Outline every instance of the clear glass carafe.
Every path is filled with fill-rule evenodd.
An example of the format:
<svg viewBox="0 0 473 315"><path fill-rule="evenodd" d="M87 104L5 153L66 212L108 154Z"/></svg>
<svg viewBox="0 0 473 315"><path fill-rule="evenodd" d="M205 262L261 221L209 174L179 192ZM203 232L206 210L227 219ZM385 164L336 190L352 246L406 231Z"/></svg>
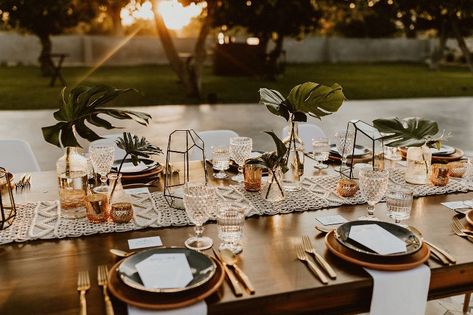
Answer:
<svg viewBox="0 0 473 315"><path fill-rule="evenodd" d="M287 137L283 141L288 149L287 156L287 166L289 170L284 174L283 184L286 191L296 191L301 189L301 178L304 172L304 144L298 133L298 124L291 119L289 122L289 133Z"/></svg>
<svg viewBox="0 0 473 315"><path fill-rule="evenodd" d="M87 177L88 171L87 160L80 152L81 149L77 147L65 147L65 154L59 158L56 164L60 201L61 215L62 217L72 219L85 217L86 213L85 202L87 191Z"/></svg>
<svg viewBox="0 0 473 315"><path fill-rule="evenodd" d="M277 167L274 171L269 170L269 174L267 183L266 183L261 191L261 195L267 200L271 202L277 202L283 200L285 197L285 192L282 183L283 174L281 168Z"/></svg>
<svg viewBox="0 0 473 315"><path fill-rule="evenodd" d="M116 223L128 223L133 217L133 207L131 197L126 192L123 188L121 181L121 175L117 176L117 174L108 174L109 181L109 185L111 194L109 197L110 211L109 217Z"/></svg>

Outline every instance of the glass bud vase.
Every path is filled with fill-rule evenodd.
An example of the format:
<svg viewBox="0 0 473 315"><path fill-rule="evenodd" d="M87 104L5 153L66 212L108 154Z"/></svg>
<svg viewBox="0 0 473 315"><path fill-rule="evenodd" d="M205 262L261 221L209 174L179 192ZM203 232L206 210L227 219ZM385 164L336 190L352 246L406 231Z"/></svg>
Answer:
<svg viewBox="0 0 473 315"><path fill-rule="evenodd" d="M58 159L56 166L58 181L60 201L61 217L73 219L85 217L86 215L85 200L87 192L87 160L80 152L78 147L66 147L64 155Z"/></svg>
<svg viewBox="0 0 473 315"><path fill-rule="evenodd" d="M269 170L268 180L261 191L261 195L267 200L273 202L282 201L285 197L285 193L284 188L282 184L283 174L279 167L273 171Z"/></svg>
<svg viewBox="0 0 473 315"><path fill-rule="evenodd" d="M121 175L113 174L108 175L109 180L109 184L111 188L111 195L109 196L110 212L109 217L116 223L128 223L133 217L133 207L131 197L126 192L123 188L121 181Z"/></svg>
<svg viewBox="0 0 473 315"><path fill-rule="evenodd" d="M428 184L429 182L432 154L430 148L425 145L419 147L408 147L406 159L407 161L407 167L405 177L406 182L414 184Z"/></svg>
<svg viewBox="0 0 473 315"><path fill-rule="evenodd" d="M284 177L283 183L285 191L296 191L301 189L301 185L300 181L304 171L304 144L298 133L298 123L291 119L289 122L289 133L287 137L283 141L288 149L287 156L287 166L289 170L283 175Z"/></svg>

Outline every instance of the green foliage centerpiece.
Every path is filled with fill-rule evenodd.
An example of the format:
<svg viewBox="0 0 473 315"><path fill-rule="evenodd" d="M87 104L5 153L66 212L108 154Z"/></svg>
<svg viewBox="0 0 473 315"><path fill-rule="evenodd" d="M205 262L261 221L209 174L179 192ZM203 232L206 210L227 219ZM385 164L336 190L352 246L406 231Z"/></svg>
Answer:
<svg viewBox="0 0 473 315"><path fill-rule="evenodd" d="M284 98L282 94L275 90L264 88L259 89L260 99L260 103L265 105L272 114L283 117L289 124L289 136L283 141L287 148L285 161L289 166L289 171L285 177L285 188L292 191L300 189L300 178L303 173L304 149L304 145L298 134L298 129L297 122L307 122L307 116L311 116L320 119L337 111L342 105L345 98L341 86L336 83L329 87L324 85L312 82L305 82L292 88L287 98Z"/></svg>
<svg viewBox="0 0 473 315"><path fill-rule="evenodd" d="M441 141L447 138L443 133L438 136L439 130L437 122L430 120L414 117L402 119L395 117L396 118L377 119L373 121L374 127L383 134L382 140L387 147L404 147L408 148L406 158L407 162L406 181L415 184L428 184L430 169L432 154L430 147L435 147L440 148Z"/></svg>

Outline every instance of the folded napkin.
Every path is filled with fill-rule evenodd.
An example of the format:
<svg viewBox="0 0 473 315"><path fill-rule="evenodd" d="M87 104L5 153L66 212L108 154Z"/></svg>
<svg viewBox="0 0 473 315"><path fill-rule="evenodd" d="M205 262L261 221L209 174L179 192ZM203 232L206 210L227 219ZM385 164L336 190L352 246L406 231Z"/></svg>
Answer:
<svg viewBox="0 0 473 315"><path fill-rule="evenodd" d="M370 274L373 279L374 284L370 310L370 315L396 315L400 314L407 315L418 315L425 314L428 290L430 282L430 268L423 264L416 268L404 271L380 271L364 268Z"/></svg>
<svg viewBox="0 0 473 315"><path fill-rule="evenodd" d="M197 303L190 306L176 309L166 310L152 310L137 308L128 304L128 315L207 315L207 304L203 301Z"/></svg>

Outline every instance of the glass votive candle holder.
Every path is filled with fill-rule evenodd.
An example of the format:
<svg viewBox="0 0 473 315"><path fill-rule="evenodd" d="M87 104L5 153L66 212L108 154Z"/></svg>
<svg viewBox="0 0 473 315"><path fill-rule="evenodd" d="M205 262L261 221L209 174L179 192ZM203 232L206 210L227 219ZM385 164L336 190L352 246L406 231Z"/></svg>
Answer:
<svg viewBox="0 0 473 315"><path fill-rule="evenodd" d="M250 163L245 163L243 169L244 183L244 187L246 191L255 192L257 192L261 190L262 177L262 168L258 165Z"/></svg>
<svg viewBox="0 0 473 315"><path fill-rule="evenodd" d="M449 169L448 165L442 164L432 164L431 169L431 173L430 180L433 185L438 186L444 186L448 184L449 178Z"/></svg>
<svg viewBox="0 0 473 315"><path fill-rule="evenodd" d="M447 164L447 165L449 169L449 176L451 177L455 177L460 178L464 176L467 170L467 166L465 162L457 161L455 162L451 162Z"/></svg>
<svg viewBox="0 0 473 315"><path fill-rule="evenodd" d="M92 193L87 195L85 199L86 213L87 219L91 222L98 223L107 221L110 209L109 204L108 196L104 194L100 193Z"/></svg>
<svg viewBox="0 0 473 315"><path fill-rule="evenodd" d="M352 179L344 178L342 178L338 180L337 184L336 191L339 196L345 197L349 197L354 196L359 189L359 187L356 181Z"/></svg>

